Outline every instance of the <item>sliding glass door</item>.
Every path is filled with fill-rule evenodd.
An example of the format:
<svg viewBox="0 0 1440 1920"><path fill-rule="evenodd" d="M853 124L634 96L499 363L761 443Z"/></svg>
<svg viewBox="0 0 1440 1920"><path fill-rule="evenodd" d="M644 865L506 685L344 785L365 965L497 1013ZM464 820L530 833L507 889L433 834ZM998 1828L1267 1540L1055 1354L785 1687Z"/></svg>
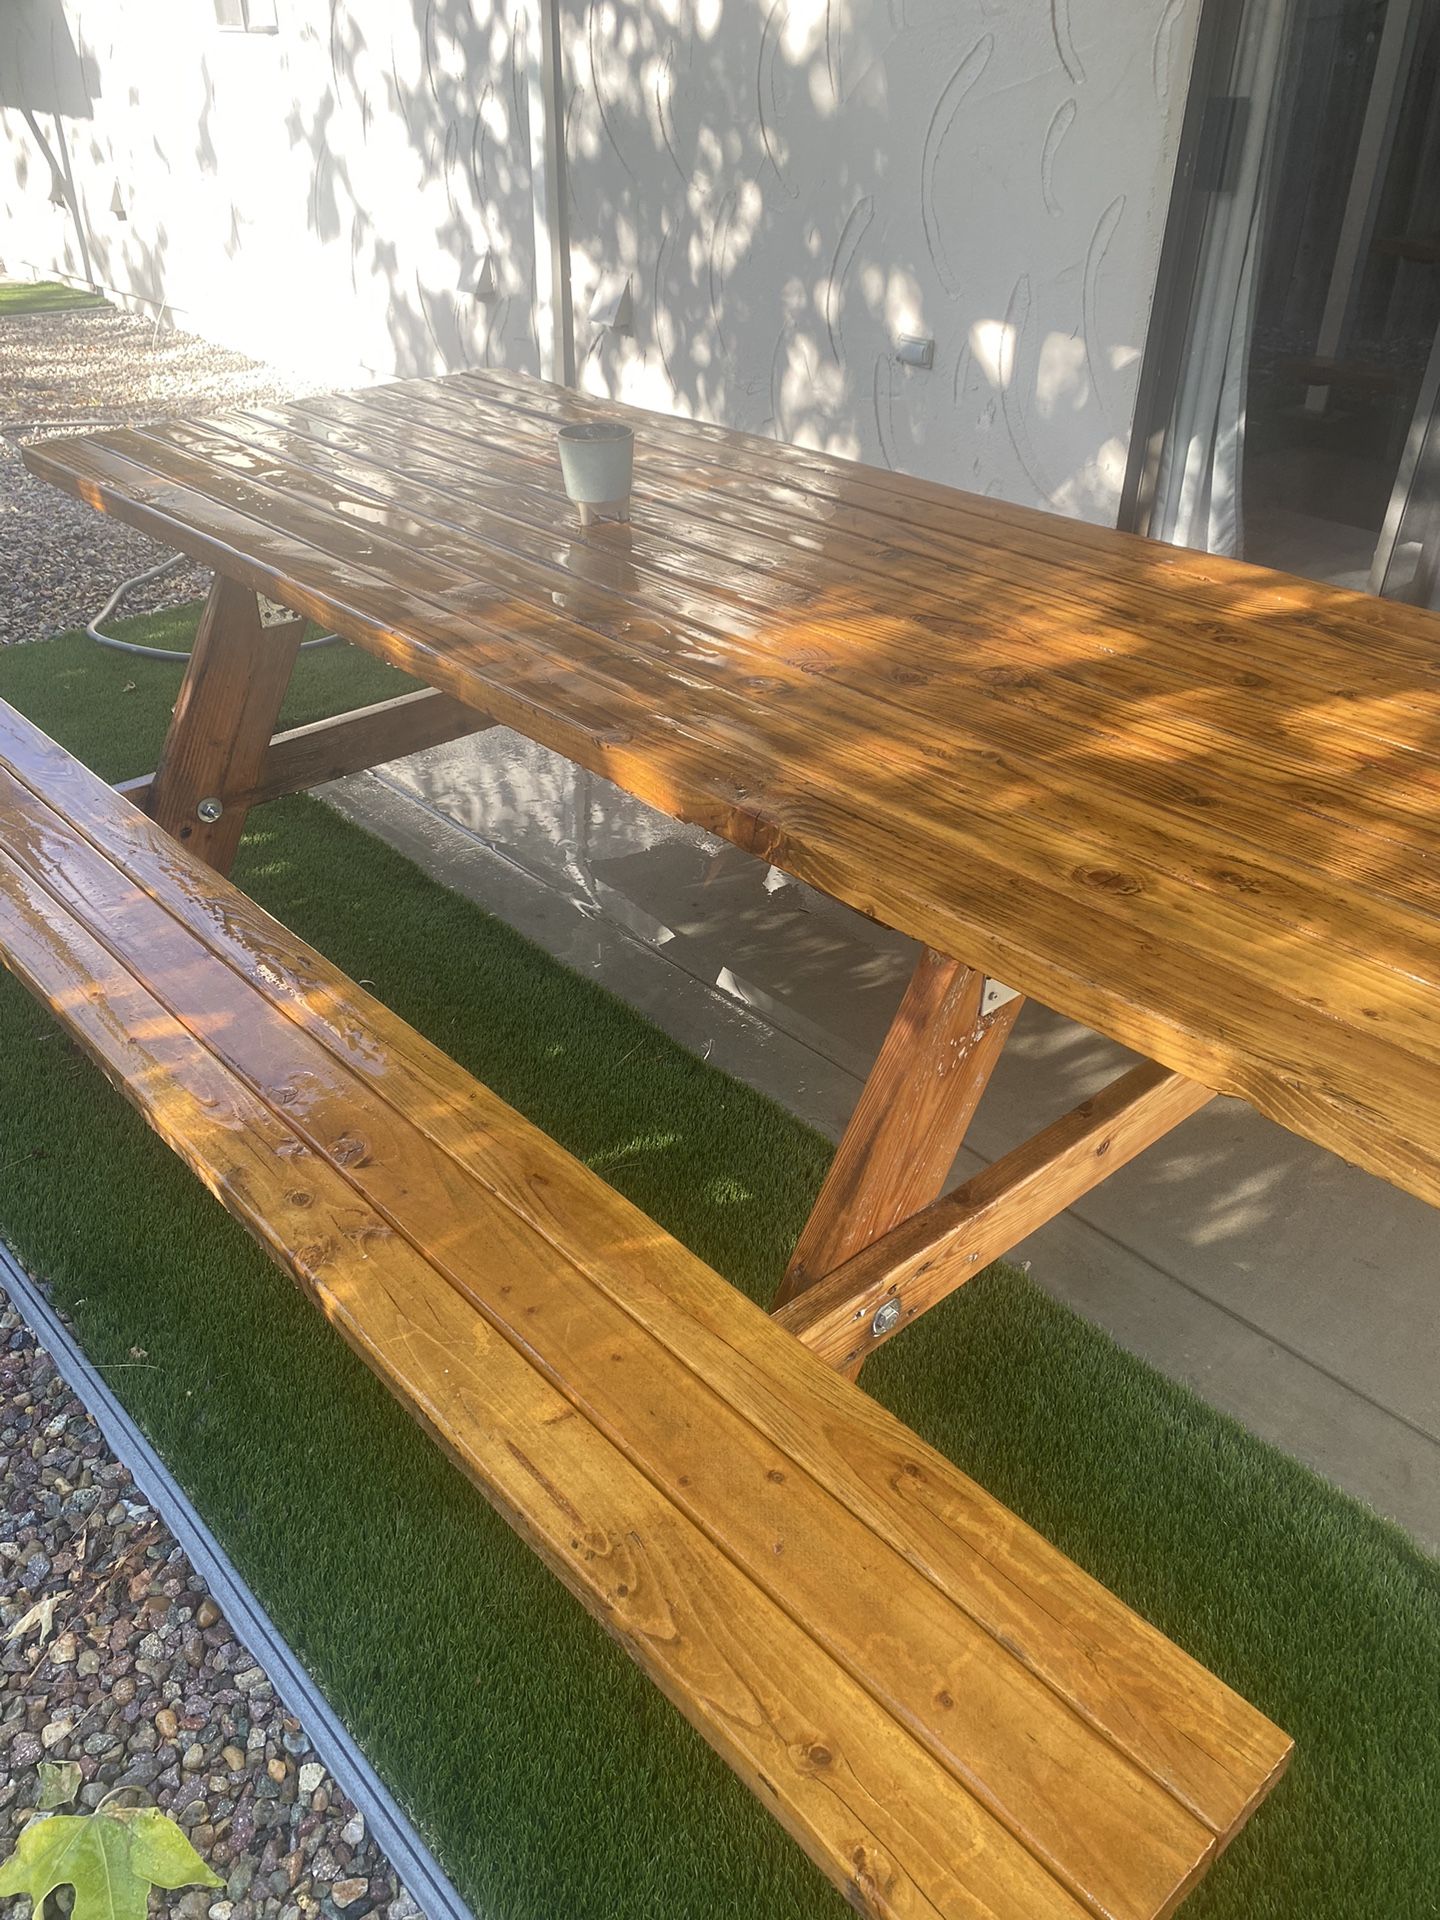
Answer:
<svg viewBox="0 0 1440 1920"><path fill-rule="evenodd" d="M1158 538L1237 555L1304 575L1432 603L1440 590L1436 477L1437 331L1440 327L1440 0L1212 0L1171 224L1144 394L1132 493L1132 521Z"/></svg>

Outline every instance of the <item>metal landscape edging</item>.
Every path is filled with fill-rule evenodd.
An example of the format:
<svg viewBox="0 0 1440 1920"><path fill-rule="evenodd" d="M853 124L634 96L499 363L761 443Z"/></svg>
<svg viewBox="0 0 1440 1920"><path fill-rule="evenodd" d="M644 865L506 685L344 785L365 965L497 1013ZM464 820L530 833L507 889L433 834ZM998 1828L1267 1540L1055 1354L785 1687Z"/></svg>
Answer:
<svg viewBox="0 0 1440 1920"><path fill-rule="evenodd" d="M428 1920L476 1920L469 1908L240 1574L168 1468L82 1350L50 1302L4 1242L0 1240L0 1284L28 1322L65 1381L90 1414L108 1445L167 1525L210 1590L226 1620L262 1666L281 1703L300 1723L337 1784L364 1816L369 1831Z"/></svg>

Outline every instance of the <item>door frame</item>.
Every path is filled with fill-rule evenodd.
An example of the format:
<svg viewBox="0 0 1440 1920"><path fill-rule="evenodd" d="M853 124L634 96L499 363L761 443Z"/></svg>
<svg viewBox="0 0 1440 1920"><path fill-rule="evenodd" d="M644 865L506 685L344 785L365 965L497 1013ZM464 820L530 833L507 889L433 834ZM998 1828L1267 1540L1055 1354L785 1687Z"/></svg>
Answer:
<svg viewBox="0 0 1440 1920"><path fill-rule="evenodd" d="M1144 345L1117 523L1120 530L1147 533L1165 430L1177 393L1210 198L1224 171L1226 125L1224 83L1232 68L1246 0L1202 0L1150 317Z"/></svg>

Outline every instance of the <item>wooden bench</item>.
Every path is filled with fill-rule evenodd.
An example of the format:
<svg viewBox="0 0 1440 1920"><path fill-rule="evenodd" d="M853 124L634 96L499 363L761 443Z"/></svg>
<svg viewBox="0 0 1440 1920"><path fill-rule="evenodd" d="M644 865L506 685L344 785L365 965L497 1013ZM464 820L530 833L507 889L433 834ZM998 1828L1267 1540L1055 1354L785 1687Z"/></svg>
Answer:
<svg viewBox="0 0 1440 1920"><path fill-rule="evenodd" d="M235 1216L251 1231L574 1593L620 1641L863 1913L1136 1920L1172 1911L1285 1768L1290 1740L598 1179L14 712L0 703L0 949L7 964Z"/></svg>

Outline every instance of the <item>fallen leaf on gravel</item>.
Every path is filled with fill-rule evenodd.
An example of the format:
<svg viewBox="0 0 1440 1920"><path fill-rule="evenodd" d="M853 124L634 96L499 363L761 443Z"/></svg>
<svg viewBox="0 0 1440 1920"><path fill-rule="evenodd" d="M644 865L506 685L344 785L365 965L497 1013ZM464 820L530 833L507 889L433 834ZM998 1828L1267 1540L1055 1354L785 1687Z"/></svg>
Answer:
<svg viewBox="0 0 1440 1920"><path fill-rule="evenodd" d="M108 1808L89 1815L53 1815L28 1823L11 1858L0 1869L0 1895L30 1894L34 1915L39 1916L47 1895L58 1886L70 1884L74 1890L73 1920L145 1920L151 1884L170 1889L192 1884L221 1885L173 1821L152 1808Z"/></svg>
<svg viewBox="0 0 1440 1920"><path fill-rule="evenodd" d="M6 1636L8 1641L22 1637L38 1624L40 1631L39 1645L43 1648L52 1630L54 1613L61 1597L59 1593L43 1598L30 1607L9 1629Z"/></svg>
<svg viewBox="0 0 1440 1920"><path fill-rule="evenodd" d="M49 1811L74 1801L83 1779L80 1766L74 1761L55 1762L41 1761L37 1767L40 1783L37 1811Z"/></svg>

